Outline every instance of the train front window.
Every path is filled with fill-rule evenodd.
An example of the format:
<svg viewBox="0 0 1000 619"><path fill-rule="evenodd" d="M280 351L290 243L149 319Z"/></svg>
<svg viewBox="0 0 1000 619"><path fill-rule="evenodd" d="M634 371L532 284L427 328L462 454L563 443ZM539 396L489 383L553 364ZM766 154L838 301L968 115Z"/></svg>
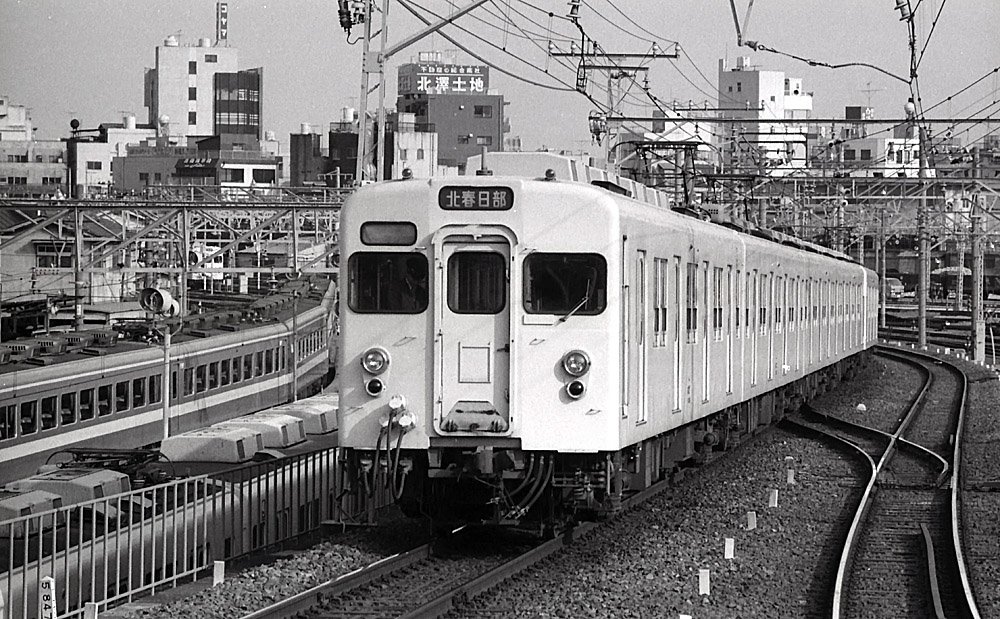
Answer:
<svg viewBox="0 0 1000 619"><path fill-rule="evenodd" d="M602 256L594 254L544 253L532 253L524 259L524 309L528 314L597 315L605 309L607 300L607 263Z"/></svg>
<svg viewBox="0 0 1000 619"><path fill-rule="evenodd" d="M460 252L452 255L448 262L448 306L451 311L458 314L496 314L503 310L506 304L506 261L503 255L493 252Z"/></svg>
<svg viewBox="0 0 1000 619"><path fill-rule="evenodd" d="M354 312L367 313L415 314L425 311L428 306L428 261L424 254L396 252L359 252L351 256L349 262L349 306Z"/></svg>

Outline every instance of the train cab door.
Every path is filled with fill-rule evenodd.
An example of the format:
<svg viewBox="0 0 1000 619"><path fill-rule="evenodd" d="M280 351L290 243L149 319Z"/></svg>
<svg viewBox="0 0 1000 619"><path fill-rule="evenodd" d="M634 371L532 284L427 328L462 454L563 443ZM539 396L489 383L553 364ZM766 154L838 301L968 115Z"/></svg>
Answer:
<svg viewBox="0 0 1000 619"><path fill-rule="evenodd" d="M509 392L510 362L510 245L506 238L490 235L471 238L446 239L437 249L437 268L444 294L438 295L435 358L437 369L435 429L442 435L476 433L505 435L510 429Z"/></svg>

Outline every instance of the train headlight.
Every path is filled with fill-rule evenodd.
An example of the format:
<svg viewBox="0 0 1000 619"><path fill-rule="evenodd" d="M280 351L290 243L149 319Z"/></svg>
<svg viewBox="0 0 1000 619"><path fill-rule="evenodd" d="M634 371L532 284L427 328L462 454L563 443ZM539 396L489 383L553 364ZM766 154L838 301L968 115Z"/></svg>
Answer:
<svg viewBox="0 0 1000 619"><path fill-rule="evenodd" d="M562 361L562 365L566 372L572 376L577 377L584 375L590 369L590 360L588 356L585 352L578 350L574 350L565 354Z"/></svg>
<svg viewBox="0 0 1000 619"><path fill-rule="evenodd" d="M370 396L375 397L379 395L384 391L385 385L380 379L376 378L372 378L365 383L365 390Z"/></svg>
<svg viewBox="0 0 1000 619"><path fill-rule="evenodd" d="M579 380L574 380L566 385L566 394L573 399L580 399L584 394L586 390L585 384Z"/></svg>
<svg viewBox="0 0 1000 619"><path fill-rule="evenodd" d="M389 357L387 352L380 348L371 348L362 355L361 359L361 363L364 369L371 374L378 375L385 371L389 363Z"/></svg>

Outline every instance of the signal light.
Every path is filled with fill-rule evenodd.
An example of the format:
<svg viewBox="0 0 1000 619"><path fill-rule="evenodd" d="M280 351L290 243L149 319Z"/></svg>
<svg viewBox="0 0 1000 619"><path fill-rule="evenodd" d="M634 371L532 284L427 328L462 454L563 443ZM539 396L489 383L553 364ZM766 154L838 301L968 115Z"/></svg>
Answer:
<svg viewBox="0 0 1000 619"><path fill-rule="evenodd" d="M172 317L178 315L180 311L179 303L172 296L167 290L152 287L143 289L140 294L139 299L140 306L146 311L162 315L166 317Z"/></svg>

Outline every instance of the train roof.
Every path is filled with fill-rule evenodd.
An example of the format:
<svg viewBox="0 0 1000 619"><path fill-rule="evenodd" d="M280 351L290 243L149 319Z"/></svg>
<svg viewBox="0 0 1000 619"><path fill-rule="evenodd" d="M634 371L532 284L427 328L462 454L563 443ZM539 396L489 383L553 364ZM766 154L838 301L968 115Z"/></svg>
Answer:
<svg viewBox="0 0 1000 619"><path fill-rule="evenodd" d="M160 443L160 453L172 463L185 462L214 462L232 464L237 464L249 461L264 447L261 433L254 429L232 425L202 428L166 438Z"/></svg>
<svg viewBox="0 0 1000 619"><path fill-rule="evenodd" d="M142 341L150 335L148 323L142 322L125 323L117 330L107 329L45 334L0 343L0 375L89 360L97 358L117 357L131 353L162 349L158 341ZM294 308L300 319L321 313L320 307L332 294L333 284L329 283L328 290L320 290L318 294L305 294L294 304L287 298L279 299L280 294L264 297L237 296L216 311L190 315L184 318L184 327L172 338L172 346L177 346L175 355L184 352L188 345L200 346L207 341L212 346L226 339L242 339L255 330L282 325L282 330L291 326ZM255 312L266 318L248 320L247 315Z"/></svg>
<svg viewBox="0 0 1000 619"><path fill-rule="evenodd" d="M759 227L748 221L723 215L713 215L707 212L674 205L672 194L642 184L632 179L611 173L603 169L585 164L575 159L552 153L540 152L488 152L485 156L485 165L491 176L542 179L550 178L593 186L604 190L614 195L689 216L759 238L847 262L857 263L852 256L779 231ZM479 170L483 165L483 155L476 155L468 159L467 170Z"/></svg>

